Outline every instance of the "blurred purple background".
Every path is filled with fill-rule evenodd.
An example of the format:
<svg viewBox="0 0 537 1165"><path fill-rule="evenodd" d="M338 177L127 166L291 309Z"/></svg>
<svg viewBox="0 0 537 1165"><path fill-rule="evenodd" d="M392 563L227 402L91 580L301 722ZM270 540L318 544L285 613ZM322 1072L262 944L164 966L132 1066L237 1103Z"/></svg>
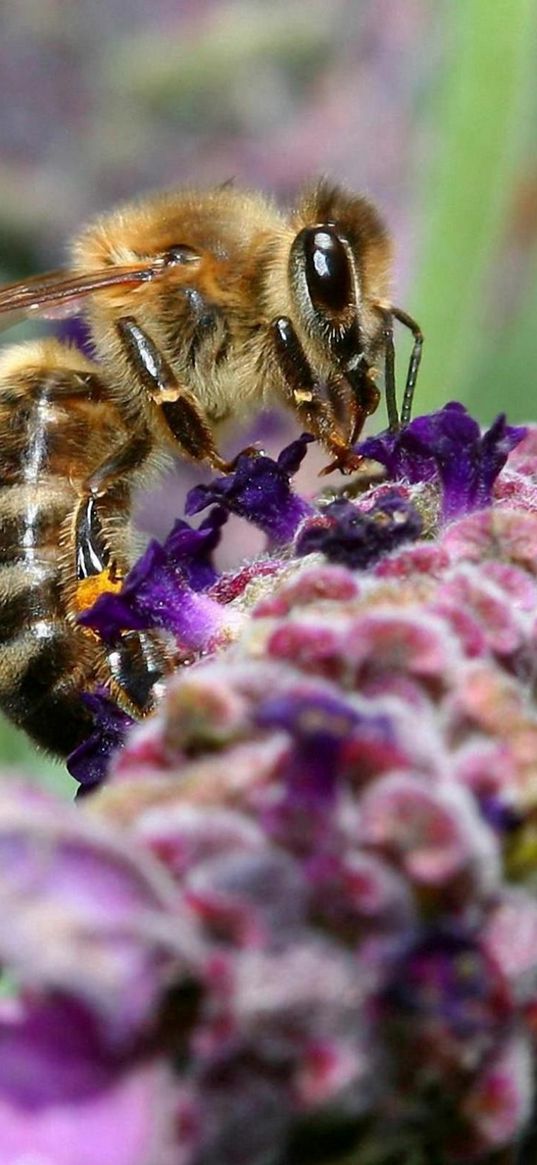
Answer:
<svg viewBox="0 0 537 1165"><path fill-rule="evenodd" d="M59 262L67 239L89 215L143 191L174 184L219 182L229 177L276 192L282 199L292 198L298 186L313 174L328 173L379 200L398 240L398 284L402 292L411 260L416 226L412 209L421 156L429 149L424 109L442 54L444 0L432 7L426 0L289 0L224 2L220 0L131 2L114 0L104 5L75 0L21 0L3 5L0 15L0 232L13 241L0 255L18 267L25 256L47 264Z"/></svg>

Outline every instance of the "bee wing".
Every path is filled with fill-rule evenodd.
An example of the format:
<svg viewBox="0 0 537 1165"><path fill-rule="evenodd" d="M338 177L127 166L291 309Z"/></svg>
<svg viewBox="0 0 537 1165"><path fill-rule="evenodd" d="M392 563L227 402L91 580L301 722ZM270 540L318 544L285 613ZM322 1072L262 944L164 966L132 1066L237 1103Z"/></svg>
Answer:
<svg viewBox="0 0 537 1165"><path fill-rule="evenodd" d="M170 267L163 258L122 266L113 266L90 273L74 273L68 270L60 270L51 272L8 285L0 289L0 331L10 327L23 318L37 316L47 319L64 318L79 313L87 297L102 290L123 285L139 285L159 277Z"/></svg>

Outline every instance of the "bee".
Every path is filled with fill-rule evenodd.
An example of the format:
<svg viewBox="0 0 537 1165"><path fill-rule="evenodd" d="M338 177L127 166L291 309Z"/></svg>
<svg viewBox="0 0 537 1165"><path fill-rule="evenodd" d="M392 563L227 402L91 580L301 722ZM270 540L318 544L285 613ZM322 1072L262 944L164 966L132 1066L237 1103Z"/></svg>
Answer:
<svg viewBox="0 0 537 1165"><path fill-rule="evenodd" d="M391 241L377 210L365 199L324 181L305 191L293 211L286 215L264 196L225 185L209 191L172 191L118 209L89 225L73 244L70 267L0 289L0 315L8 325L22 315L56 318L83 312L91 336L94 360L52 338L7 347L0 358L0 708L41 746L63 757L87 736L91 726L80 694L103 682L118 705L139 718L150 710L163 675L171 666L171 647L153 633L125 633L111 651L76 619L101 593L119 588L135 557L130 517L134 490L160 470L168 454L179 454L226 474L234 466L218 452L218 423L259 406L280 402L292 408L301 425L320 441L332 458L325 471L354 469L361 463L353 448L366 419L378 407L377 365L383 363L388 420L392 430L409 420L423 337L415 321L389 301ZM394 319L411 329L414 339L399 419L394 380Z"/></svg>

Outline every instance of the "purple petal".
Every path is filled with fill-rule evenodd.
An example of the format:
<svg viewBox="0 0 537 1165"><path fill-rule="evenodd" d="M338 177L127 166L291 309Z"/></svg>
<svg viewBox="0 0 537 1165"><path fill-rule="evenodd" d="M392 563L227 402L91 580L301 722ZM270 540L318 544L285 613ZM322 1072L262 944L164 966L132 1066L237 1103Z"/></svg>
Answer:
<svg viewBox="0 0 537 1165"><path fill-rule="evenodd" d="M442 517L445 521L490 504L492 499L492 488L511 451L526 435L527 429L505 425L505 416L500 415L483 435L478 424L458 402L450 402L440 410L428 416L419 417L397 433L385 433L379 437L367 439L359 445L358 450L362 455L376 459L386 467L391 478L417 482L439 479L442 489Z"/></svg>
<svg viewBox="0 0 537 1165"><path fill-rule="evenodd" d="M506 463L510 453L527 436L528 430L525 426L510 426L506 424L505 414L500 414L482 436L481 449L483 462L481 487L486 493L486 504L490 503L492 496L492 488L497 477Z"/></svg>
<svg viewBox="0 0 537 1165"><path fill-rule="evenodd" d="M385 467L389 479L413 484L435 480L436 473L434 459L428 454L420 452L411 441L409 446L408 436L403 440L411 425L396 433L386 432L366 439L357 445L357 451L365 457L375 460Z"/></svg>
<svg viewBox="0 0 537 1165"><path fill-rule="evenodd" d="M212 560L212 553L220 543L222 526L228 521L228 513L221 507L215 507L200 525L198 529L194 529L184 520L178 519L164 542L163 548L168 559L181 569L188 584L195 591L206 590L214 584L219 576Z"/></svg>
<svg viewBox="0 0 537 1165"><path fill-rule="evenodd" d="M0 1160L6 1163L38 1162L65 1165L145 1165L150 1160L167 1160L171 1141L173 1112L170 1084L161 1065L154 1061L138 1062L135 1057L117 1058L103 1045L91 1014L65 998L14 1007L4 1003L0 1021Z"/></svg>
<svg viewBox="0 0 537 1165"><path fill-rule="evenodd" d="M83 693L81 698L93 716L94 726L90 736L77 747L69 756L67 760L68 771L82 786L81 791L86 792L100 784L105 777L111 756L123 743L127 730L134 722L130 716L120 710L118 706L107 697L105 692Z"/></svg>
<svg viewBox="0 0 537 1165"><path fill-rule="evenodd" d="M513 833L520 828L522 821L521 813L511 805L507 804L497 795L483 793L478 799L479 806L484 819L498 834L508 834Z"/></svg>
<svg viewBox="0 0 537 1165"><path fill-rule="evenodd" d="M299 534L296 545L296 552L300 557L315 551L323 553L328 560L355 569L365 569L404 543L418 538L422 531L422 521L417 511L410 501L394 492L383 496L367 511L361 510L352 502L343 498L335 500L322 511L321 517L306 521Z"/></svg>
<svg viewBox="0 0 537 1165"><path fill-rule="evenodd" d="M41 795L38 801L26 788L4 789L0 801L0 882L2 889L2 929L0 935L0 962L19 983L36 994L60 992L74 996L100 1018L110 1045L128 1043L152 1018L156 1005L167 988L171 974L179 977L196 960L198 948L194 932L180 909L169 875L141 847L136 848L77 807Z"/></svg>
<svg viewBox="0 0 537 1165"><path fill-rule="evenodd" d="M294 746L289 755L283 774L288 798L297 805L301 802L309 803L312 808L326 806L334 799L337 782L347 775L347 762L354 768L357 742L382 744L391 743L392 737L391 727L386 717L379 715L366 715L347 701L327 689L297 685L293 690L277 695L269 695L261 703L256 713L256 722L261 728L284 729L291 735Z"/></svg>
<svg viewBox="0 0 537 1165"><path fill-rule="evenodd" d="M306 433L284 450L276 461L259 452L239 454L235 470L227 476L218 478L207 484L197 486L189 492L185 509L189 515L199 512L214 502L233 513L250 521L266 534L271 544L278 545L290 542L304 518L313 513L313 507L291 491L290 478L297 470L305 454L307 445L313 438Z"/></svg>
<svg viewBox="0 0 537 1165"><path fill-rule="evenodd" d="M314 440L311 434L303 433L299 438L292 442L281 451L277 459L277 464L281 471L290 477L295 475L300 467L307 451L307 445Z"/></svg>
<svg viewBox="0 0 537 1165"><path fill-rule="evenodd" d="M407 1017L408 1027L406 1037L419 1051L418 1072L427 1072L428 1061L446 1065L450 1058L463 1064L469 1042L473 1041L479 1058L486 1047L491 1048L512 1010L503 979L487 955L472 938L456 931L433 930L422 938L404 957L396 970L393 983L385 998L398 1015L398 1039L404 1034L403 1018Z"/></svg>
<svg viewBox="0 0 537 1165"><path fill-rule="evenodd" d="M206 649L230 621L223 608L212 599L191 589L183 572L173 557L173 546L183 538L184 532L174 527L171 538L172 552L168 553L167 544L162 545L153 540L127 576L119 594L107 593L101 596L90 610L79 617L81 623L97 631L106 642L114 642L122 630L163 629L172 633L184 648L197 651Z"/></svg>
<svg viewBox="0 0 537 1165"><path fill-rule="evenodd" d="M261 705L256 716L257 723L264 728L284 728L293 736L295 748L286 773L288 788L293 796L322 801L332 800L339 759L348 735L359 720L359 714L347 702L322 692L297 689L293 691L275 696L269 696Z"/></svg>

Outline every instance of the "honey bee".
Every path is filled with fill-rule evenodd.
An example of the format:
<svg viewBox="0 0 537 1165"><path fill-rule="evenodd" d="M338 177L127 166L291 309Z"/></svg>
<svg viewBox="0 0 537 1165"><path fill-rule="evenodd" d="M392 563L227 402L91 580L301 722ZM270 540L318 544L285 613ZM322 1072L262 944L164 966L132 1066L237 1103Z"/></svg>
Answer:
<svg viewBox="0 0 537 1165"><path fill-rule="evenodd" d="M47 274L0 289L0 314L8 324L21 314L56 318L83 312L94 344L95 361L52 338L8 347L0 357L0 708L41 746L63 757L87 736L91 725L80 694L103 682L119 706L140 717L151 708L161 676L170 666L171 648L152 633L128 633L110 650L76 619L103 591L117 589L134 559L130 514L133 491L161 468L167 454L177 453L226 473L233 467L218 452L218 422L264 404L283 402L331 454L327 469L353 470L361 462L352 447L380 398L375 365L383 362L388 421L392 430L409 420L423 337L416 322L389 300L390 238L376 209L363 198L323 181L305 192L290 215L283 214L265 196L226 185L211 191L170 192L118 209L89 226L73 244L70 269ZM399 420L394 383L394 319L411 329L414 340Z"/></svg>

